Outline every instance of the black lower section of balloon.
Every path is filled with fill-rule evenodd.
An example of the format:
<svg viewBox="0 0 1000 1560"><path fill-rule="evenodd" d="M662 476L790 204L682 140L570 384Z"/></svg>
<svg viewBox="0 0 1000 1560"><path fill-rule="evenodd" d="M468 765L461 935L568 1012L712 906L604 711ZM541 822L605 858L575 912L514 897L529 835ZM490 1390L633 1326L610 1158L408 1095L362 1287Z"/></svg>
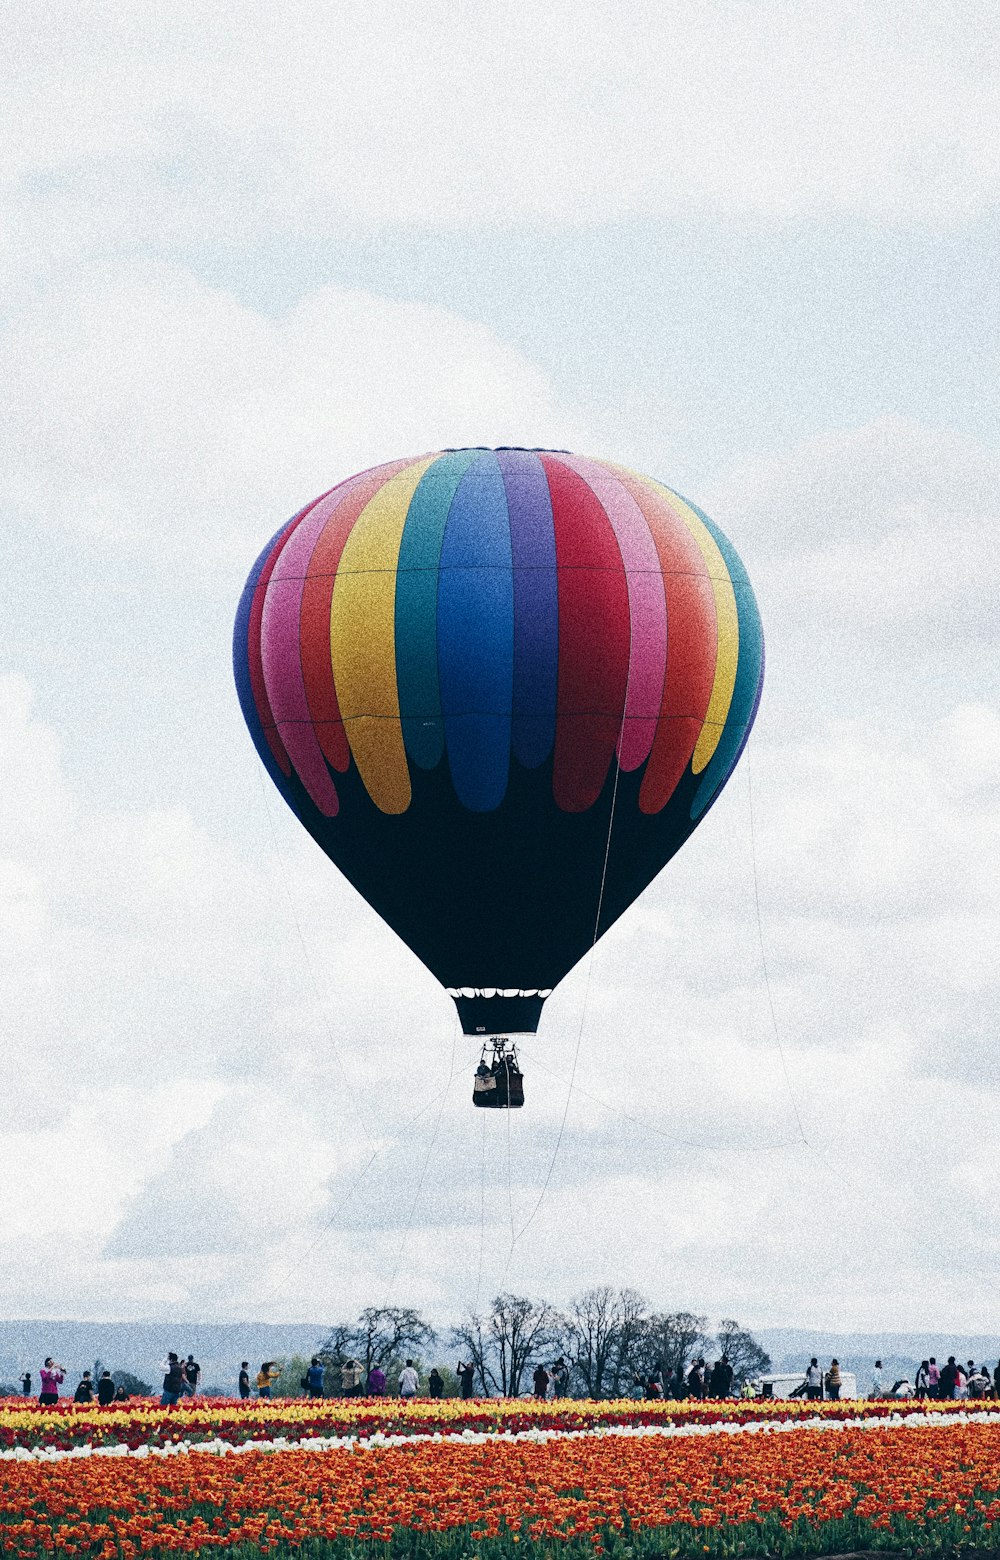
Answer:
<svg viewBox="0 0 1000 1560"><path fill-rule="evenodd" d="M459 996L454 999L464 1033L468 1035L521 1034L532 1034L536 1032L544 1001L541 996L505 996L498 993L493 996L478 995L473 997Z"/></svg>
<svg viewBox="0 0 1000 1560"><path fill-rule="evenodd" d="M600 797L585 813L560 812L552 796L551 763L530 772L513 760L505 803L491 813L473 813L456 801L445 759L434 771L411 770L413 797L408 811L397 816L383 814L373 805L353 764L347 774L332 773L341 802L337 818L322 817L295 776L283 786L291 806L318 844L380 915L446 987L532 991L554 987L659 872L693 830L688 810L697 781L688 771L665 809L651 817L638 811L641 771L616 776L613 764ZM534 1032L542 1000L528 997L516 1010L506 998L457 999L465 1032Z"/></svg>

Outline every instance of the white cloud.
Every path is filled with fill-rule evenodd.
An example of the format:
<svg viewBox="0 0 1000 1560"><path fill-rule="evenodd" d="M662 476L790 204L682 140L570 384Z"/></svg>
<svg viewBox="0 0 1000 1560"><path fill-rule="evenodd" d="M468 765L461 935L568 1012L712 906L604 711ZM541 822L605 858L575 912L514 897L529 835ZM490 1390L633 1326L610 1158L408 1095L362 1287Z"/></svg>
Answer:
<svg viewBox="0 0 1000 1560"><path fill-rule="evenodd" d="M79 276L73 286L48 288L0 341L0 369L6 388L4 503L40 529L61 526L126 554L155 551L180 570L211 577L220 562L243 568L289 513L351 472L386 459L457 443L578 443L581 430L558 405L542 373L486 329L440 308L395 302L336 287L321 288L280 319L268 318L175 268L139 267L116 279L96 268Z"/></svg>
<svg viewBox="0 0 1000 1560"><path fill-rule="evenodd" d="M594 0L489 5L343 0L335 9L305 0L291 7L250 0L219 15L177 0L156 6L95 4L77 11L73 28L40 4L22 6L10 31L4 165L9 180L27 180L26 224L44 212L56 248L68 236L98 245L111 224L123 239L197 241L208 235L241 245L260 233L372 233L402 225L425 227L577 224L633 215L737 214L782 219L842 212L933 228L963 222L991 208L997 199L995 9L976 0L952 6L827 0L805 7L709 0L662 5Z"/></svg>

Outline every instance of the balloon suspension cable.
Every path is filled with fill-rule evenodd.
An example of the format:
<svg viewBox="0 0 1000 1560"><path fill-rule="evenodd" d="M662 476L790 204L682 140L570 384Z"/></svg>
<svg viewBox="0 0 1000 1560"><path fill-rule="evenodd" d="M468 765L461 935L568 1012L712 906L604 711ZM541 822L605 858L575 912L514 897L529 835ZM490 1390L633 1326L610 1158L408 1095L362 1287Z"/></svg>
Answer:
<svg viewBox="0 0 1000 1560"><path fill-rule="evenodd" d="M477 1315L481 1293L485 1239L485 1202L487 1143L486 1137L487 1127L487 1117L484 1113L482 1120L482 1140L480 1202L480 1222L479 1245L475 1302L473 1306L473 1316Z"/></svg>
<svg viewBox="0 0 1000 1560"><path fill-rule="evenodd" d="M374 1163L380 1159L387 1160L394 1154L405 1140L402 1135L418 1122L433 1106L444 1099L460 1069L454 1069L445 1087L425 1102L423 1106L403 1123L396 1139L392 1144L375 1149L362 1169L305 1250L290 1266L274 1286L256 1299L248 1303L250 1309L256 1309L269 1301L284 1288L290 1278L302 1267L324 1239L351 1201ZM242 1321L228 1325L235 1327L243 1326ZM326 1183L318 1183L321 1188Z"/></svg>
<svg viewBox="0 0 1000 1560"><path fill-rule="evenodd" d="M600 924L606 885L621 766L619 752L625 722L624 711L615 756L615 772L592 942L589 950L585 989L566 1097L555 1145L539 1195L528 1217L516 1234L512 1233L512 1239L501 1281L501 1289L506 1281L516 1246L533 1222L547 1193L563 1139L573 1092L585 1025L593 973L594 952L600 933ZM627 708L628 687L626 687L625 708Z"/></svg>
<svg viewBox="0 0 1000 1560"><path fill-rule="evenodd" d="M453 1032L448 1081L440 1097L440 1103L433 1129L429 1139L422 1167L410 1208L406 1224L400 1242L391 1276L386 1287L383 1308L388 1308L394 1288L402 1263L405 1249L416 1213L429 1167L432 1153L439 1133L445 1106L450 1089L456 1075L455 1061L460 1023L456 1014L455 1025Z"/></svg>
<svg viewBox="0 0 1000 1560"><path fill-rule="evenodd" d="M757 928L762 970L770 1011L771 1023L789 1096L798 1130L802 1143L809 1146L793 1088L777 1021L766 956L760 902L754 820L753 794L750 744L748 740L745 752L750 841Z"/></svg>
<svg viewBox="0 0 1000 1560"><path fill-rule="evenodd" d="M377 1152L377 1142L370 1129L340 1052L328 1015L326 1005L310 955L289 883L287 869L278 841L278 837L264 781L264 770L258 767L258 774L275 855L305 963L330 1045L358 1119L372 1149Z"/></svg>

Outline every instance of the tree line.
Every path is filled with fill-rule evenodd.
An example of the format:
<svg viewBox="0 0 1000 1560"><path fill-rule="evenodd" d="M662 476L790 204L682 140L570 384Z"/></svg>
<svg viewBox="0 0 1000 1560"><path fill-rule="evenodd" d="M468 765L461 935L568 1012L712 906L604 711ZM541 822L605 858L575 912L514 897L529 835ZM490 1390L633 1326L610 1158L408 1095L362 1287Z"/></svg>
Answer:
<svg viewBox="0 0 1000 1560"><path fill-rule="evenodd" d="M638 1290L601 1285L584 1290L563 1311L546 1301L503 1292L482 1312L469 1311L457 1326L437 1331L414 1308L366 1306L355 1321L333 1325L318 1354L334 1378L328 1386L336 1391L341 1366L356 1359L367 1376L377 1363L386 1374L391 1390L402 1364L408 1356L425 1364L439 1363L449 1393L456 1388L453 1373L443 1360L429 1359L431 1350L452 1354L474 1366L476 1395L512 1397L530 1389L533 1367L563 1358L569 1370L571 1395L603 1399L632 1393L638 1383L657 1375L662 1381L697 1358L719 1359L725 1354L734 1371L734 1387L770 1368L770 1357L746 1329L733 1319L722 1320L717 1332L709 1333L707 1317L684 1311L652 1311Z"/></svg>

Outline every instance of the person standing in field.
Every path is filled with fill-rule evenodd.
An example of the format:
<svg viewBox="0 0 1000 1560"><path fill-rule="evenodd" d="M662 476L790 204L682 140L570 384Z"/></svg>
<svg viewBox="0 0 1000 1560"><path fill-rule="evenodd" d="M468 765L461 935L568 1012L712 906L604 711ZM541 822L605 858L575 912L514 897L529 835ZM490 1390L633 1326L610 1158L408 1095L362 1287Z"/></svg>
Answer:
<svg viewBox="0 0 1000 1560"><path fill-rule="evenodd" d="M841 1373L838 1360L834 1357L826 1374L825 1383L828 1397L832 1401L839 1401L842 1383Z"/></svg>
<svg viewBox="0 0 1000 1560"><path fill-rule="evenodd" d="M936 1358L932 1356L928 1363L928 1391L930 1397L935 1398L940 1397L940 1370L936 1362Z"/></svg>
<svg viewBox="0 0 1000 1560"><path fill-rule="evenodd" d="M456 1371L460 1385L460 1394L462 1399L467 1400L471 1399L473 1395L474 1377L474 1363L458 1361ZM997 1368L1000 1370L1000 1363Z"/></svg>
<svg viewBox="0 0 1000 1560"><path fill-rule="evenodd" d="M258 1398L270 1399L272 1386L279 1380L281 1372L281 1366L275 1361L263 1362L257 1376Z"/></svg>
<svg viewBox="0 0 1000 1560"><path fill-rule="evenodd" d="M353 1396L360 1395L362 1386L363 1370L358 1360L352 1357L344 1362L341 1367L341 1386L345 1396Z"/></svg>
<svg viewBox="0 0 1000 1560"><path fill-rule="evenodd" d="M176 1405L180 1397L186 1390L186 1380L182 1366L176 1353L170 1351L168 1355L161 1396L161 1406L166 1407Z"/></svg>
<svg viewBox="0 0 1000 1560"><path fill-rule="evenodd" d="M437 1367L433 1367L430 1373L428 1382L429 1388L429 1394L432 1399L440 1399L443 1397L444 1385L444 1380Z"/></svg>
<svg viewBox="0 0 1000 1560"><path fill-rule="evenodd" d="M24 1396L31 1396L32 1392L32 1376L30 1372L25 1372L21 1378L22 1392Z"/></svg>
<svg viewBox="0 0 1000 1560"><path fill-rule="evenodd" d="M370 1396L380 1397L385 1395L387 1383L385 1374L380 1365L376 1362L368 1373L368 1391Z"/></svg>
<svg viewBox="0 0 1000 1560"><path fill-rule="evenodd" d="M818 1365L818 1360L815 1356L810 1359L810 1364L805 1374L806 1388L806 1395L808 1400L815 1401L822 1399L823 1389L822 1372Z"/></svg>
<svg viewBox="0 0 1000 1560"><path fill-rule="evenodd" d="M44 1364L40 1371L41 1389L39 1400L40 1404L47 1406L52 1406L58 1402L59 1394L59 1387L65 1378L63 1367L54 1363L52 1357L46 1357Z"/></svg>
<svg viewBox="0 0 1000 1560"><path fill-rule="evenodd" d="M324 1367L317 1356L313 1356L306 1374L307 1390L310 1396L322 1398L325 1396L325 1372Z"/></svg>
<svg viewBox="0 0 1000 1560"><path fill-rule="evenodd" d="M549 1373L545 1366L540 1363L533 1372L534 1395L536 1399L543 1400L547 1398L549 1382Z"/></svg>
<svg viewBox="0 0 1000 1560"><path fill-rule="evenodd" d="M189 1354L183 1368L188 1395L196 1395L201 1372L200 1364L194 1360L193 1354Z"/></svg>
<svg viewBox="0 0 1000 1560"><path fill-rule="evenodd" d="M880 1399L884 1394L883 1369L881 1359L876 1359L873 1371L869 1396L872 1399Z"/></svg>
<svg viewBox="0 0 1000 1560"><path fill-rule="evenodd" d="M399 1383L399 1396L404 1399L413 1399L417 1394L419 1383L417 1372L411 1359L407 1359L404 1369L400 1372Z"/></svg>
<svg viewBox="0 0 1000 1560"><path fill-rule="evenodd" d="M78 1404L90 1404L93 1399L93 1386L90 1370L85 1370L74 1393L74 1402Z"/></svg>
<svg viewBox="0 0 1000 1560"><path fill-rule="evenodd" d="M104 1369L97 1385L98 1404L103 1407L114 1402L116 1394L116 1387L109 1370Z"/></svg>
<svg viewBox="0 0 1000 1560"><path fill-rule="evenodd" d="M238 1390L240 1399L245 1400L249 1398L251 1390L249 1370L249 1362L245 1359L241 1364L238 1379Z"/></svg>

